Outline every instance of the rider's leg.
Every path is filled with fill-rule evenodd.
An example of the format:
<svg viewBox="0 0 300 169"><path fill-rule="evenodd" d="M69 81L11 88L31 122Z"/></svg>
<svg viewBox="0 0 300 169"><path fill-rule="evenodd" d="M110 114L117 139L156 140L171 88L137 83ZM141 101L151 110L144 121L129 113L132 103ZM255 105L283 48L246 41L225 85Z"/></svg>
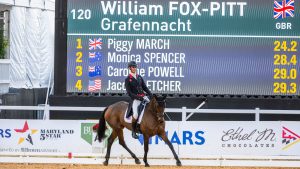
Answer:
<svg viewBox="0 0 300 169"><path fill-rule="evenodd" d="M138 109L137 111L139 104L140 106L141 101L137 100L134 100L133 103L132 108L133 112L132 125L132 137L136 139L138 139L138 137L136 133L137 133L137 131L136 126L137 128Z"/></svg>
<svg viewBox="0 0 300 169"><path fill-rule="evenodd" d="M136 128L137 124L137 120L136 119L132 119L132 136L134 139L138 139L137 130Z"/></svg>

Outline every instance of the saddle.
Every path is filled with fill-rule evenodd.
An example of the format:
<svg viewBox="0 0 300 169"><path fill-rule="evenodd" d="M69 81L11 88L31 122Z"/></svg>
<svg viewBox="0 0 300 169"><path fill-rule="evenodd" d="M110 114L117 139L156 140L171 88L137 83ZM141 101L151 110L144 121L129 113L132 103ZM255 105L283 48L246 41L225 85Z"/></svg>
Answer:
<svg viewBox="0 0 300 169"><path fill-rule="evenodd" d="M143 101L142 101L138 107L138 119L144 109L148 102L145 100Z"/></svg>
<svg viewBox="0 0 300 169"><path fill-rule="evenodd" d="M143 110L147 104L147 101L145 100L143 101L142 101L138 107L138 120ZM132 106L131 102L128 106L126 114L126 118L128 118L133 115Z"/></svg>
<svg viewBox="0 0 300 169"><path fill-rule="evenodd" d="M126 118L128 118L133 115L132 107L132 103L129 103L128 106L126 113Z"/></svg>

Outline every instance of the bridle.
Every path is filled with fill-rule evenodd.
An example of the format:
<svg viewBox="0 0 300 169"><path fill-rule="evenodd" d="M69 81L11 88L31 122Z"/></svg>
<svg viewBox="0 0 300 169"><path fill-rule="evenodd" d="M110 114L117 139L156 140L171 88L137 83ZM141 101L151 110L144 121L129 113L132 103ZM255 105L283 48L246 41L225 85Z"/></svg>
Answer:
<svg viewBox="0 0 300 169"><path fill-rule="evenodd" d="M159 108L159 106L163 107L162 110L162 112L156 111L156 113L157 119L159 123L163 123L164 121L164 110L166 106L166 101L164 100L160 101L156 100L157 104L155 104L156 110L159 110L158 106Z"/></svg>

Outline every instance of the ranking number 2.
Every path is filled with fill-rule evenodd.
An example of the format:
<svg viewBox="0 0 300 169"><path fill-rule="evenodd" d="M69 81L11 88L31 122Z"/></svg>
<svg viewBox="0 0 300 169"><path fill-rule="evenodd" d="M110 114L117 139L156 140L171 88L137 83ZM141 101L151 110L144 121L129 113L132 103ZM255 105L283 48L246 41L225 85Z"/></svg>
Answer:
<svg viewBox="0 0 300 169"><path fill-rule="evenodd" d="M89 9L83 10L85 9L79 9L75 10L77 9L73 9L71 10L72 18L72 19L83 20L87 20L91 19L91 10Z"/></svg>

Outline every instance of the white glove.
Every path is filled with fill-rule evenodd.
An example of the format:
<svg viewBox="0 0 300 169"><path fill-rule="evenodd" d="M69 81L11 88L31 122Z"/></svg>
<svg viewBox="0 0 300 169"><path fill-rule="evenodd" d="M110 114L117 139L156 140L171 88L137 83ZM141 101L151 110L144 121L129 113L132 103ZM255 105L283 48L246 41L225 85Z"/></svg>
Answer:
<svg viewBox="0 0 300 169"><path fill-rule="evenodd" d="M150 102L149 98L146 96L144 96L143 99L148 102Z"/></svg>

